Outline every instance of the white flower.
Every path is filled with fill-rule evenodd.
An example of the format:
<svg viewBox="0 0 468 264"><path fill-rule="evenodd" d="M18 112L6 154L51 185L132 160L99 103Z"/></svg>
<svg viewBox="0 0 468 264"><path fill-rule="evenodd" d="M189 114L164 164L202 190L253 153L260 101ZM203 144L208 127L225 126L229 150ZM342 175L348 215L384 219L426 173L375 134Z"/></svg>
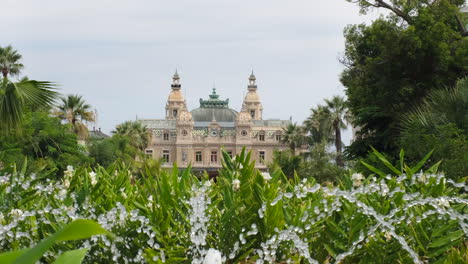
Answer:
<svg viewBox="0 0 468 264"><path fill-rule="evenodd" d="M268 181L272 179L271 175L267 172L262 172L261 174L266 182L267 181Z"/></svg>
<svg viewBox="0 0 468 264"><path fill-rule="evenodd" d="M73 166L69 165L67 166L67 170L65 171L64 172L65 177L69 178L73 176L74 169Z"/></svg>
<svg viewBox="0 0 468 264"><path fill-rule="evenodd" d="M351 178L353 181L358 180L360 181L364 179L364 176L360 173L353 173L351 177Z"/></svg>
<svg viewBox="0 0 468 264"><path fill-rule="evenodd" d="M0 215L0 223L4 220L4 216L1 212Z"/></svg>
<svg viewBox="0 0 468 264"><path fill-rule="evenodd" d="M23 211L19 209L12 209L10 213L10 215L16 218L18 218L22 216L23 215Z"/></svg>
<svg viewBox="0 0 468 264"><path fill-rule="evenodd" d="M234 181L233 179L232 186L232 187L234 191L238 191L240 188L240 180L236 179Z"/></svg>
<svg viewBox="0 0 468 264"><path fill-rule="evenodd" d="M204 185L204 186L209 187L212 185L211 181L209 180L205 182Z"/></svg>
<svg viewBox="0 0 468 264"><path fill-rule="evenodd" d="M438 199L438 204L442 207L446 207L446 208L450 207L450 203L446 198L442 197Z"/></svg>
<svg viewBox="0 0 468 264"><path fill-rule="evenodd" d="M94 172L92 170L89 174L91 181L91 183L93 186L97 184L96 175L98 175Z"/></svg>
<svg viewBox="0 0 468 264"><path fill-rule="evenodd" d="M203 264L221 264L222 262L222 256L220 252L221 251L215 250L217 249L210 248L207 253L204 259Z"/></svg>
<svg viewBox="0 0 468 264"><path fill-rule="evenodd" d="M70 181L67 179L65 179L63 183L64 187L68 189L70 186Z"/></svg>
<svg viewBox="0 0 468 264"><path fill-rule="evenodd" d="M239 168L242 169L243 169L243 164L239 164Z"/></svg>
<svg viewBox="0 0 468 264"><path fill-rule="evenodd" d="M427 182L427 178L426 175L421 173L420 175L419 173L418 179L417 177L418 182L422 183L426 183Z"/></svg>
<svg viewBox="0 0 468 264"><path fill-rule="evenodd" d="M386 239L386 241L388 241L392 239L392 235L387 231L387 233L386 231L384 235Z"/></svg>
<svg viewBox="0 0 468 264"><path fill-rule="evenodd" d="M351 178L353 181L353 187L358 187L362 185L362 181L364 178L364 176L360 173L353 173L351 177Z"/></svg>

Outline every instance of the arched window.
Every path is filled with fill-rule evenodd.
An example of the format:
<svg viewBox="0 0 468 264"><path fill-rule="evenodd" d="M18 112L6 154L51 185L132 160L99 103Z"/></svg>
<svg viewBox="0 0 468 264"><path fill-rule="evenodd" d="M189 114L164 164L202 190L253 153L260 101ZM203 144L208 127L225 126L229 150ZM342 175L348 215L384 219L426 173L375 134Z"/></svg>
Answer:
<svg viewBox="0 0 468 264"><path fill-rule="evenodd" d="M259 141L265 141L265 131L260 131L259 134Z"/></svg>

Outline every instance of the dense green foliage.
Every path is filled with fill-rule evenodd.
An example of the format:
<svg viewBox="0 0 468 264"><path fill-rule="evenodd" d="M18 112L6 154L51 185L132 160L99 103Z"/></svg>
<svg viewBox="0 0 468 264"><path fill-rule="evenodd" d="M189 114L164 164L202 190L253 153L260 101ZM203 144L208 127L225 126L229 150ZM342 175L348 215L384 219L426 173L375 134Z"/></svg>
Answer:
<svg viewBox="0 0 468 264"><path fill-rule="evenodd" d="M336 182L344 173L344 169L332 162L336 155L331 154L328 149L328 143L324 141L315 144L309 148L309 152L298 155L293 155L291 151L278 151L274 152L273 162L270 166L270 170L280 170L289 178L293 178L296 176L306 178L313 178L320 183L327 182Z"/></svg>
<svg viewBox="0 0 468 264"><path fill-rule="evenodd" d="M51 116L46 111L36 111L24 110L23 117L23 122L19 128L22 133L6 133L0 134L0 162L5 165L14 164L21 164L26 157L30 161L32 172L36 169L45 169L63 171L70 164L74 164L78 165L88 163L93 161L85 155L84 147L78 145L76 135L71 132L68 126L62 125L59 119Z"/></svg>
<svg viewBox="0 0 468 264"><path fill-rule="evenodd" d="M288 261L310 263L333 261L341 263L423 263L465 263L468 259L466 252L467 184L451 182L434 173L435 166L425 173L419 173L422 163L410 168L404 162L394 167L380 156L383 163L399 176L387 176L376 170L375 175L347 174L337 186L322 187L311 178L303 180L296 178L288 179L279 170L270 174L257 171L246 152L232 159L224 152L223 167L216 182L197 178L188 170L181 172L177 169L166 171L143 166L141 177L137 177L125 166L113 164L107 168L100 167L94 170L84 167L67 169L62 180L49 180L47 174L26 175L8 168L0 179L0 229L0 247L4 250L17 250L36 243L60 229L62 225L81 218L95 219L102 227L113 233L115 237L96 236L88 240L56 244L41 260L51 262L63 251L82 247L89 248L84 263L126 262L131 263L202 263L209 247L219 250L227 263L237 263L245 261L276 262Z"/></svg>
<svg viewBox="0 0 468 264"><path fill-rule="evenodd" d="M141 155L141 151L132 146L131 139L125 136L115 135L111 137L103 140L95 140L90 142L89 147L89 156L95 160L95 165L100 165L106 167L113 163L117 161L121 161L127 164L132 164L137 156Z"/></svg>
<svg viewBox="0 0 468 264"><path fill-rule="evenodd" d="M419 159L429 151L434 149L433 158L436 160L442 160L441 169L451 178L460 178L468 175L468 140L468 77L458 81L454 88L449 88L431 91L423 100L421 104L404 116L402 125L403 129L401 135L401 145L405 147L409 157L415 160Z"/></svg>
<svg viewBox="0 0 468 264"><path fill-rule="evenodd" d="M346 68L342 73L341 80L346 89L350 111L353 115L353 122L360 130L359 136L347 150L350 158L365 157L371 145L395 158L398 153L401 118L423 99L429 91L451 87L460 78L468 74L468 39L459 28L457 6L465 1L430 1L430 6L423 1L375 1L358 1L365 12L372 6L391 10L389 17L378 19L369 25L353 25L346 28L345 33L346 42L345 54L342 61Z"/></svg>

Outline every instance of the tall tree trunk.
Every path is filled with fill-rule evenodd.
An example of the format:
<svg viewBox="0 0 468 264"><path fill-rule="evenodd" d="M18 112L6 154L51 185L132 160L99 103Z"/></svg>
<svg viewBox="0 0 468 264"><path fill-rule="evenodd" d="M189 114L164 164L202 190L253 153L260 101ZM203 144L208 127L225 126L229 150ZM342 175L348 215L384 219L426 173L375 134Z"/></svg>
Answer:
<svg viewBox="0 0 468 264"><path fill-rule="evenodd" d="M8 72L9 74L8 68L4 67L3 69L2 67L2 72L3 78L7 78Z"/></svg>
<svg viewBox="0 0 468 264"><path fill-rule="evenodd" d="M335 124L335 145L337 154L336 159L336 164L339 166L344 167L344 163L342 159L342 154L341 135L341 131L339 126L339 122L338 124Z"/></svg>

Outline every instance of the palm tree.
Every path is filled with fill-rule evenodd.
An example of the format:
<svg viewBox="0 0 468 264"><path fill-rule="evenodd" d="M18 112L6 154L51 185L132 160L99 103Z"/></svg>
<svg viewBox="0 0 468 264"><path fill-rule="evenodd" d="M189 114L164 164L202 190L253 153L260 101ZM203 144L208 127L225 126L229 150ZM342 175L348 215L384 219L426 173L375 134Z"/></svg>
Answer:
<svg viewBox="0 0 468 264"><path fill-rule="evenodd" d="M77 134L79 138L83 139L88 137L89 133L87 127L82 121L90 122L94 121L95 117L90 105L85 102L82 98L82 96L76 95L69 95L66 97L61 98L62 102L54 112L53 114L61 119L66 121L72 125L73 132Z"/></svg>
<svg viewBox="0 0 468 264"><path fill-rule="evenodd" d="M341 129L346 129L350 119L349 111L348 111L344 97L338 96L333 96L331 100L325 99L327 109L328 108L331 125L335 137L334 141L337 154L336 159L336 163L340 166L344 166L344 163L342 159L342 146Z"/></svg>
<svg viewBox="0 0 468 264"><path fill-rule="evenodd" d="M296 151L297 148L302 146L306 141L305 133L303 128L294 123L295 124L290 124L285 128L283 128L284 133L284 137L282 138L282 142L288 144L290 148L292 153L295 155Z"/></svg>
<svg viewBox="0 0 468 264"><path fill-rule="evenodd" d="M116 131L111 131L117 135L124 136L130 139L130 145L140 150L144 150L148 146L150 138L150 133L146 126L143 126L140 122L136 121L127 121L117 126L116 127Z"/></svg>
<svg viewBox="0 0 468 264"><path fill-rule="evenodd" d="M445 125L452 122L458 128L464 131L468 137L468 77L465 78L458 80L456 84L452 89L448 88L431 91L423 100L420 105L416 107L410 112L404 115L402 121L403 132L414 133L419 133L420 125L427 128L434 128L439 125Z"/></svg>
<svg viewBox="0 0 468 264"><path fill-rule="evenodd" d="M311 144L320 143L324 141L327 142L332 142L333 134L331 123L330 112L327 106L319 105L318 104L317 108L311 108L311 114L304 122L304 126L306 130L310 133Z"/></svg>
<svg viewBox="0 0 468 264"><path fill-rule="evenodd" d="M19 61L20 61L22 57L17 51L13 49L11 45L8 46L4 48L0 47L0 67L3 77L3 78L7 78L8 75L13 76L17 76L24 67Z"/></svg>
<svg viewBox="0 0 468 264"><path fill-rule="evenodd" d="M10 46L4 48L0 47L0 67L3 77L0 83L0 132L8 132L14 130L21 132L16 129L21 123L23 114L23 110L25 106L33 108L50 107L55 101L58 95L57 91L54 91L55 85L50 82L29 80L24 78L17 82L12 82L8 79L8 75L18 75L23 67L23 65L18 61L21 59L21 55Z"/></svg>

